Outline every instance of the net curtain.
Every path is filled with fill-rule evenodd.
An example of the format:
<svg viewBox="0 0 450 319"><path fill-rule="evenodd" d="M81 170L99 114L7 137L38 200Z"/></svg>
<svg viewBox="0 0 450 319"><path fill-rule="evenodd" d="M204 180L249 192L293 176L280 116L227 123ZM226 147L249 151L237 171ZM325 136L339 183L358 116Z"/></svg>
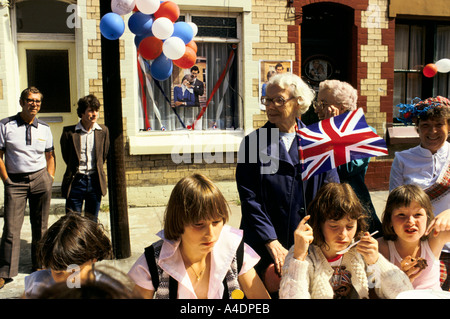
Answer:
<svg viewBox="0 0 450 319"><path fill-rule="evenodd" d="M172 78L157 83L151 78L149 69L150 63L146 62L146 76L151 87L150 91L145 84L146 110L142 107L143 100L141 83L139 90L139 106L140 129L145 131L149 125L151 130L162 130L171 131L182 130L191 125L201 111L201 107L175 107L175 113L171 106L173 104L172 97L173 86L172 83ZM195 130L203 130L216 129L223 130L232 128L236 129L239 125L237 105L237 98L239 94L237 91L237 59L234 58L230 68L222 83L215 93L202 117L195 125ZM231 50L231 46L223 43L198 43L197 57L206 57L206 74L204 100L208 100L213 89L223 72ZM190 70L186 69L184 73L190 73ZM147 116L148 121L144 118ZM161 88L158 88L158 83Z"/></svg>

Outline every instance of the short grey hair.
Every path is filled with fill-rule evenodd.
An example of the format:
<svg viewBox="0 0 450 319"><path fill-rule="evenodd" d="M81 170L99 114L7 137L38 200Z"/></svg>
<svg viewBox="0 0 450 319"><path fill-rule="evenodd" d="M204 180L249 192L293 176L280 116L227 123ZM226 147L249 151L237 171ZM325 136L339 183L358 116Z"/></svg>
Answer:
<svg viewBox="0 0 450 319"><path fill-rule="evenodd" d="M337 80L326 80L319 83L319 92L323 90L330 90L337 103L344 106L346 110L351 111L356 110L357 106L357 101L358 97L357 90L351 85L349 83Z"/></svg>
<svg viewBox="0 0 450 319"><path fill-rule="evenodd" d="M302 98L297 101L300 106L300 110L299 111L300 115L305 113L309 108L313 101L315 97L315 91L297 75L290 73L281 73L283 74L278 74L270 78L268 82L267 86L276 85L282 88L291 90L292 95L296 98Z"/></svg>

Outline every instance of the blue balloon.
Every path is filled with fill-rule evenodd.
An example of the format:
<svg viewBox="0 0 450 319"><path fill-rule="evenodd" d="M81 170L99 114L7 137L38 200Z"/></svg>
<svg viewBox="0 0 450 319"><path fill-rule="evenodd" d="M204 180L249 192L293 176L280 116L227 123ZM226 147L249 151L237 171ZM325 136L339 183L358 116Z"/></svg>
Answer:
<svg viewBox="0 0 450 319"><path fill-rule="evenodd" d="M100 22L100 30L102 35L106 38L110 40L115 40L119 39L122 34L124 33L125 29L125 24L123 18L119 15L115 13L111 12L106 14L102 17L102 18Z"/></svg>
<svg viewBox="0 0 450 319"><path fill-rule="evenodd" d="M180 21L181 22L178 22L174 23L174 31L172 35L174 37L178 37L182 39L185 44L189 43L193 38L194 34L192 28L188 23Z"/></svg>
<svg viewBox="0 0 450 319"><path fill-rule="evenodd" d="M128 26L131 32L135 34L136 35L141 35L150 32L153 24L154 19L152 15L144 14L143 13L138 11L138 12L133 13L130 17L128 21Z"/></svg>
<svg viewBox="0 0 450 319"><path fill-rule="evenodd" d="M153 78L160 81L163 81L169 78L172 73L173 69L173 65L172 60L168 58L162 53L160 56L153 60L152 65L151 63L150 71Z"/></svg>

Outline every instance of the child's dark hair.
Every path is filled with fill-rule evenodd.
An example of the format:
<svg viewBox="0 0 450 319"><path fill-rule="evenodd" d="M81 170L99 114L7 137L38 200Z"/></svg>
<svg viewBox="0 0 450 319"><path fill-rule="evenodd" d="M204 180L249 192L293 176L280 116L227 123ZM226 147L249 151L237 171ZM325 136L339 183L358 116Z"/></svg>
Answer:
<svg viewBox="0 0 450 319"><path fill-rule="evenodd" d="M357 229L355 239L362 235L360 234L368 229L366 217L364 210L357 196L350 185L346 183L330 183L321 187L314 199L308 207L308 214L311 216L308 222L313 229L314 239L314 244L320 247L326 245L325 239L322 232L322 225L328 220L339 220L346 217L357 221Z"/></svg>
<svg viewBox="0 0 450 319"><path fill-rule="evenodd" d="M382 223L383 239L388 240L395 241L398 236L394 231L391 223L393 211L402 207L408 207L414 201L418 203L426 212L427 218L427 227L434 217L433 208L429 197L422 188L416 185L410 184L408 185L401 185L390 192L386 203L382 218ZM429 236L422 236L421 240L426 240Z"/></svg>
<svg viewBox="0 0 450 319"><path fill-rule="evenodd" d="M66 282L58 282L44 289L36 296L33 298L40 299L142 299L142 296L138 292L133 290L134 282L124 273L120 270L113 267L106 266L102 267L94 267L89 270L87 278L81 283L79 288L69 288Z"/></svg>
<svg viewBox="0 0 450 319"><path fill-rule="evenodd" d="M80 119L82 116L89 107L93 109L91 110L98 111L100 108L100 103L96 96L92 94L90 94L86 96L79 99L77 103L78 107L77 108L77 114Z"/></svg>
<svg viewBox="0 0 450 319"><path fill-rule="evenodd" d="M81 265L91 260L95 260L99 261L110 257L112 253L112 248L110 240L104 232L102 225L78 214L74 213L68 213L53 224L44 234L42 239L40 240L37 255L38 260L45 268L59 271L63 270L67 270L68 266L73 264L77 265Z"/></svg>
<svg viewBox="0 0 450 319"><path fill-rule="evenodd" d="M165 212L164 223L164 236L169 240L177 240L184 232L184 228L187 226L203 220L222 219L225 224L229 220L229 205L218 187L208 178L201 174L194 174L190 176L182 178L175 186L172 192Z"/></svg>

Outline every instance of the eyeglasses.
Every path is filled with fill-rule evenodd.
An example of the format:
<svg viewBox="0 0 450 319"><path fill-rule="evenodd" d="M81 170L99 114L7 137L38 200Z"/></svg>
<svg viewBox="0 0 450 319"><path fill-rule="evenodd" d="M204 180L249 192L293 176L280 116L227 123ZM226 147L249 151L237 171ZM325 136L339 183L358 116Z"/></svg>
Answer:
<svg viewBox="0 0 450 319"><path fill-rule="evenodd" d="M268 98L264 96L261 99L261 103L267 106L268 105L271 103L273 103L276 107L280 107L284 106L287 102L295 98L296 97L292 97L288 99L284 99L284 98L280 96L273 98Z"/></svg>
<svg viewBox="0 0 450 319"><path fill-rule="evenodd" d="M36 103L34 104L39 105L41 104L41 100L29 99L27 99L29 98L25 99L28 104Z"/></svg>
<svg viewBox="0 0 450 319"><path fill-rule="evenodd" d="M327 107L332 104L325 101L316 101L318 102L314 103L314 108L317 110L321 110Z"/></svg>

